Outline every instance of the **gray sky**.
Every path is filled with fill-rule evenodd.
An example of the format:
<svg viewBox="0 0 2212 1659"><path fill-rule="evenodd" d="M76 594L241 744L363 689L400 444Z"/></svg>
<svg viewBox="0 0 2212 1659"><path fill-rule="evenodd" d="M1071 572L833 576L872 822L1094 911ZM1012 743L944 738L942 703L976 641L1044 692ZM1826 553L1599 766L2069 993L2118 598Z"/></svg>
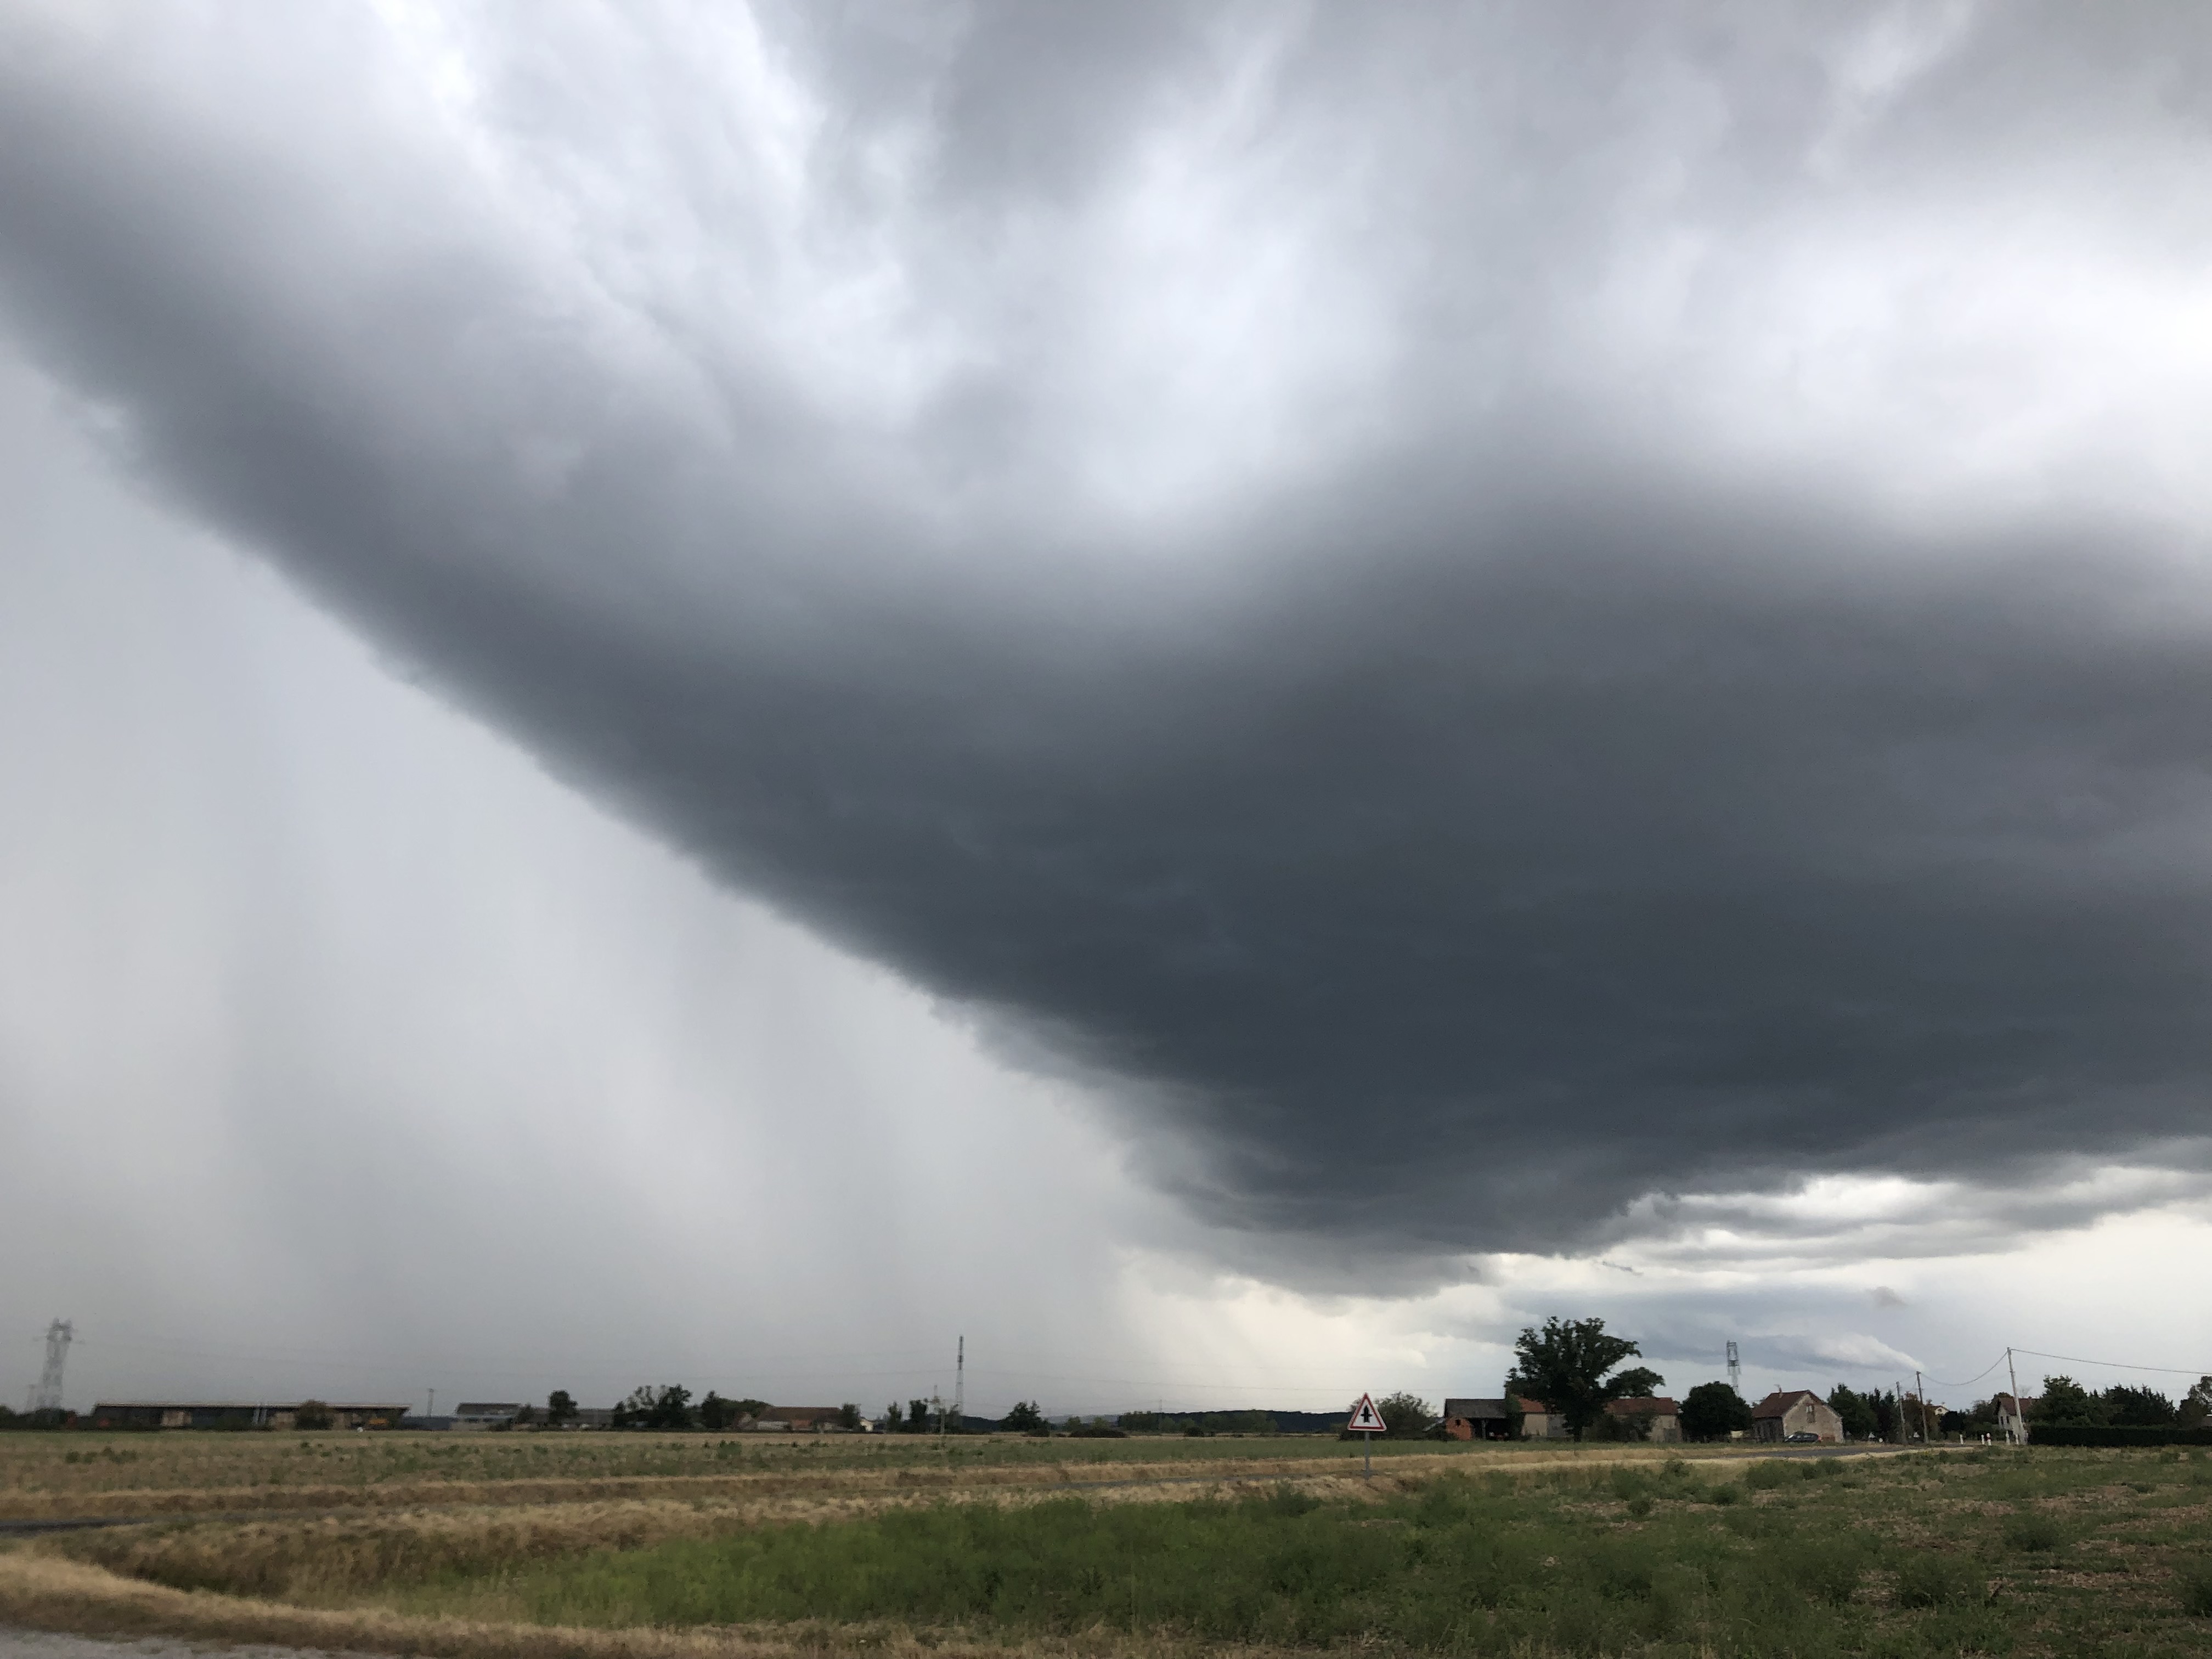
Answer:
<svg viewBox="0 0 2212 1659"><path fill-rule="evenodd" d="M1979 1368L1993 1342L2189 1366L2212 1340L2133 1304L2014 1300L2023 1262L2130 1272L2206 1243L2212 896L2212 608L2206 597L2212 46L2183 9L866 7L671 13L346 3L174 15L17 2L0 9L0 325L7 329L0 747L0 1247L55 1264L10 1329L74 1310L112 1387L398 1386L611 1395L648 1377L850 1398L945 1384L951 1332L976 1342L978 1402L1320 1401L1363 1386L1486 1390L1513 1328L1551 1310L1605 1312L1688 1387L1732 1334L1777 1382Z"/></svg>

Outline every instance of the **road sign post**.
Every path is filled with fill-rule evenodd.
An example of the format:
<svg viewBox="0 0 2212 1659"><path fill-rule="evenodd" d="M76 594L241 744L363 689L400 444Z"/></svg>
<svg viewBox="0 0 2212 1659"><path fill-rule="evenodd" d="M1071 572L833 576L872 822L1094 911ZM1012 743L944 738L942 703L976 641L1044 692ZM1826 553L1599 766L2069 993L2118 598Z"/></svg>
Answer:
<svg viewBox="0 0 2212 1659"><path fill-rule="evenodd" d="M1364 1393L1353 1407L1346 1426L1349 1431L1358 1433L1363 1437L1363 1476L1371 1477L1371 1445L1374 1434L1387 1431L1387 1428L1370 1395Z"/></svg>

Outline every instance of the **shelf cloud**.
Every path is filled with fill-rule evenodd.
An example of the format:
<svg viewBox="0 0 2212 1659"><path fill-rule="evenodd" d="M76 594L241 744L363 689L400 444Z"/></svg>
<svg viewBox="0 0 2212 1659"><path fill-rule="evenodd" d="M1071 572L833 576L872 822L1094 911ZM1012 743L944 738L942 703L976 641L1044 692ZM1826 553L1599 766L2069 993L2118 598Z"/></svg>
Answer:
<svg viewBox="0 0 2212 1659"><path fill-rule="evenodd" d="M13 328L153 488L263 553L392 655L728 882L969 1013L1012 1055L1105 1084L1149 1176L1216 1226L1333 1250L1449 1253L1587 1244L1665 1194L1774 1192L1826 1174L2018 1184L2105 1156L2201 1170L2212 1003L2212 613L2206 586L2212 62L2186 18L2160 8L1696 9L849 8L836 26L766 6L710 24L487 6L429 21L333 4L172 16L17 7L0 26L0 278Z"/></svg>

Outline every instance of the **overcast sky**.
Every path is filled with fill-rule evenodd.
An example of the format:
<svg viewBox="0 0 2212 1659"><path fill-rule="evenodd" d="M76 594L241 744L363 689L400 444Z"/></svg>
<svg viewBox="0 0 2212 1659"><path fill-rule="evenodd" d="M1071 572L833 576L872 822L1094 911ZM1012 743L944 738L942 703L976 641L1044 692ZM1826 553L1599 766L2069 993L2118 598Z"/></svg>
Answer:
<svg viewBox="0 0 2212 1659"><path fill-rule="evenodd" d="M2163 1289L2212 1239L2212 33L2187 6L441 5L317 0L277 9L0 0L0 1386L28 1384L50 1316L79 1322L70 1393L616 1396L641 1381L866 1405L945 1386L964 1331L975 1406L1335 1405L1360 1389L1492 1393L1521 1323L1602 1314L1683 1391L1741 1340L1753 1386L1889 1382L1920 1364L1969 1400L2001 1347L2212 1370L2212 1315Z"/></svg>

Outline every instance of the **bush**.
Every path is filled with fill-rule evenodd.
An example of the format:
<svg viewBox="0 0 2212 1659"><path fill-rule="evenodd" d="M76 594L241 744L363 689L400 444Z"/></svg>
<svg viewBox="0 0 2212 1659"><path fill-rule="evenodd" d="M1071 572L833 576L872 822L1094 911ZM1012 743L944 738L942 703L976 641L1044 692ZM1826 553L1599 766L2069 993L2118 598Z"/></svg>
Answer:
<svg viewBox="0 0 2212 1659"><path fill-rule="evenodd" d="M1867 1551L1853 1540L1836 1539L1824 1547L1806 1553L1792 1563L1792 1576L1810 1597L1833 1606L1848 1602L1861 1583L1867 1564Z"/></svg>
<svg viewBox="0 0 2212 1659"><path fill-rule="evenodd" d="M2101 1447L2135 1447L2173 1445L2212 1446L2212 1428L2160 1427L2108 1425L2050 1425L2031 1422L2027 1427L2030 1444L2042 1446Z"/></svg>
<svg viewBox="0 0 2212 1659"><path fill-rule="evenodd" d="M1898 1564L1897 1605L1910 1608L1931 1608L1982 1598L1983 1588L1971 1567L1950 1556L1929 1552L1907 1555Z"/></svg>
<svg viewBox="0 0 2212 1659"><path fill-rule="evenodd" d="M2203 1564L2179 1575L2180 1605L2185 1613L2198 1617L2212 1617L2212 1564Z"/></svg>
<svg viewBox="0 0 2212 1659"><path fill-rule="evenodd" d="M2003 1528L2004 1540L2011 1548L2027 1553L2042 1553L2057 1549L2065 1540L2064 1529L2049 1515L2031 1511L2013 1516Z"/></svg>

